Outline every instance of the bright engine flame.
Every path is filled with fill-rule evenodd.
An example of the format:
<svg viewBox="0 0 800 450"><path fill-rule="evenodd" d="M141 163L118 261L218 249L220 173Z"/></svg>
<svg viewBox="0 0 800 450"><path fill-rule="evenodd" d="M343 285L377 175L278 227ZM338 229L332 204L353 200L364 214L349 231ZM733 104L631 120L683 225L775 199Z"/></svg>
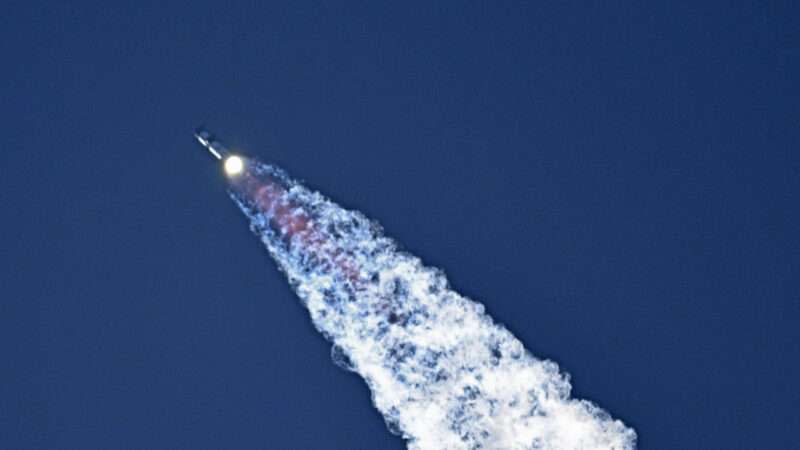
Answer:
<svg viewBox="0 0 800 450"><path fill-rule="evenodd" d="M227 158L224 163L224 170L228 176L235 176L241 173L244 168L244 164L243 159L239 157L234 155Z"/></svg>

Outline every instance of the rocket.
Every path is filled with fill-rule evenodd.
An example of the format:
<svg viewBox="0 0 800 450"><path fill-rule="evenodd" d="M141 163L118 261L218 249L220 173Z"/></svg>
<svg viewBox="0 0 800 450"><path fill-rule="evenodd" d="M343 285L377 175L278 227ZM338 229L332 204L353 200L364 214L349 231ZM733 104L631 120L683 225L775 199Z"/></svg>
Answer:
<svg viewBox="0 0 800 450"><path fill-rule="evenodd" d="M214 135L203 127L199 127L195 129L194 135L198 142L212 154L218 160L223 161L225 172L230 176L234 176L240 174L244 168L244 160L227 149L222 143L218 141Z"/></svg>
<svg viewBox="0 0 800 450"><path fill-rule="evenodd" d="M230 153L226 147L216 139L214 135L203 127L199 127L195 129L194 135L198 142L210 152L213 156L219 160L222 160L227 157Z"/></svg>

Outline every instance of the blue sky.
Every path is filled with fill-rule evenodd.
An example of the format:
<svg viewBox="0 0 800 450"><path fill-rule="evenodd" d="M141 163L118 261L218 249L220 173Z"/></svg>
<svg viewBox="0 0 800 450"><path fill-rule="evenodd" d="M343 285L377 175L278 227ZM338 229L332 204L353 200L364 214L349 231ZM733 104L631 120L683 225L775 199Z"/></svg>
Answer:
<svg viewBox="0 0 800 450"><path fill-rule="evenodd" d="M202 122L240 150L280 165L339 202L377 219L408 251L445 270L457 291L479 300L538 356L552 358L572 375L575 395L596 401L638 431L641 449L790 448L795 444L798 364L798 205L800 161L798 9L789 2L674 2L651 4L425 2L385 5L372 2L259 2L230 5L202 2L75 3L13 2L4 6L0 39L4 68L0 87L4 150L0 153L2 217L0 349L7 365L0 372L0 447L11 449L142 449L206 448L403 449L403 441L387 432L361 380L334 367L324 342L225 193L219 169L192 141L191 130Z"/></svg>

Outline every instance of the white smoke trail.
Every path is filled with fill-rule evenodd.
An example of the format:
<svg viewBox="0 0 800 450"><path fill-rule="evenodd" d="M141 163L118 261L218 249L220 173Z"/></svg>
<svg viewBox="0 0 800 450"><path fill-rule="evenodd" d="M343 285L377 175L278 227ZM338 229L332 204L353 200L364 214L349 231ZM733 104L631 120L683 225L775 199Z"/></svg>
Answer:
<svg viewBox="0 0 800 450"><path fill-rule="evenodd" d="M333 343L332 356L335 363L362 376L371 390L374 406L382 413L390 431L406 439L411 450L504 449L635 449L636 433L587 400L570 399L569 377L559 373L556 363L535 358L525 350L519 340L485 314L483 306L452 291L441 271L423 266L418 258L398 250L394 242L383 235L380 226L357 212L345 210L321 195L289 179L279 169L250 160L250 171L279 181L281 188L266 211L244 190L233 187L230 194L250 220L253 231L260 237L309 312L316 328ZM286 234L275 214L308 215L313 225L302 233Z"/></svg>

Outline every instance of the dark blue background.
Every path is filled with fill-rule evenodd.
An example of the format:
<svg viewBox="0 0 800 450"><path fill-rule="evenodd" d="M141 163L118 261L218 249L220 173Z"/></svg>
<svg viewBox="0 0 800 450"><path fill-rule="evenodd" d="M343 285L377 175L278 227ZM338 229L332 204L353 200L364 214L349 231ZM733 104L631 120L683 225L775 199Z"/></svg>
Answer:
<svg viewBox="0 0 800 450"><path fill-rule="evenodd" d="M219 167L191 140L192 127L203 122L241 151L278 163L343 204L364 211L426 263L444 268L458 291L480 300L537 355L553 358L573 376L576 395L594 400L638 430L641 449L785 449L797 446L800 300L798 227L800 11L788 2L678 2L607 4L603 2L506 2L493 6L459 2L386 6L375 2L295 2L228 6L223 2L138 2L134 5L5 2L0 27L2 116L0 290L0 449L402 449L403 442L386 431L361 380L334 367L328 349L226 194Z"/></svg>

